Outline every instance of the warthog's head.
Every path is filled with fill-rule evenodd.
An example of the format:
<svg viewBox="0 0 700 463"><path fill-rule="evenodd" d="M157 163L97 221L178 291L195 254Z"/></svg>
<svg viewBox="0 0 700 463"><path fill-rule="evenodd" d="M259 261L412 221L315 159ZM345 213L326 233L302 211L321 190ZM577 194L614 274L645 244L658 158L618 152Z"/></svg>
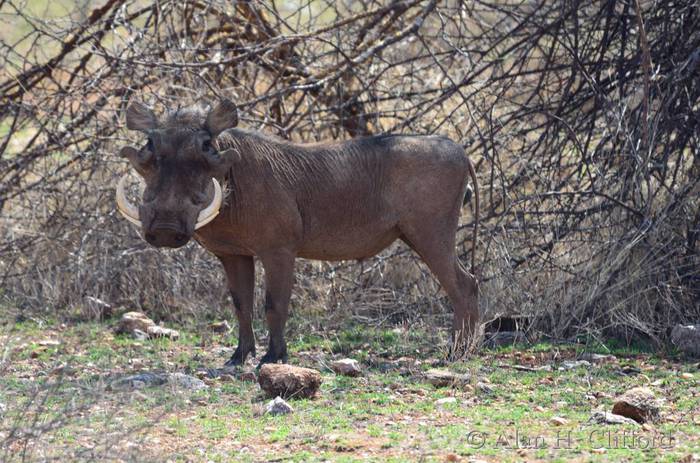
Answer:
<svg viewBox="0 0 700 463"><path fill-rule="evenodd" d="M126 114L127 128L147 134L147 142L139 149L129 146L122 148L120 154L127 158L146 183L140 207L133 206L126 198L124 191L126 176L120 180L117 189L117 204L120 212L130 221L141 228L146 241L155 246L176 248L185 245L192 236L195 230L207 224L217 216L222 203L222 193L217 177L223 177L228 167L227 156L217 151L215 139L221 132L236 125L238 120L236 106L226 99L209 111L193 108L183 109L172 112L161 122L150 109L138 103L129 104Z"/></svg>

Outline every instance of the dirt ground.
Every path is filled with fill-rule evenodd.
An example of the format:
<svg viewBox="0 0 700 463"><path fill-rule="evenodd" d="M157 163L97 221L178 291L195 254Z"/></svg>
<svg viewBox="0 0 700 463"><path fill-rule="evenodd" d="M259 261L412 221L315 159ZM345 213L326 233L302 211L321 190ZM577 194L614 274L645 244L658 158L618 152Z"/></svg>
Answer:
<svg viewBox="0 0 700 463"><path fill-rule="evenodd" d="M0 461L169 461L173 462L352 461L448 461L481 462L535 461L641 461L685 462L700 461L700 374L697 362L668 354L662 357L637 348L596 345L585 350L606 355L592 362L574 362L583 355L584 345L541 344L484 350L463 361L447 364L428 333L419 329L351 327L319 335L290 332L290 363L318 369L324 377L319 395L311 399L289 399L295 412L277 417L265 413L266 398L254 380L255 364L250 363L230 376L210 379L198 370L221 366L231 353L236 340L232 335L207 333L205 328L181 329L180 340L136 340L126 335L114 335L112 323L62 324L8 321L0 327L2 354L0 385ZM615 398L636 385L650 388L660 405L660 417L654 422L621 425L597 424L592 418L594 411L611 411ZM202 379L207 387L195 391L169 384L120 389L113 386L115 379L142 372L181 372ZM434 368L468 374L468 379L446 387L434 387L424 374ZM364 374L356 378L335 375L328 364L334 359L349 357L360 361Z"/></svg>

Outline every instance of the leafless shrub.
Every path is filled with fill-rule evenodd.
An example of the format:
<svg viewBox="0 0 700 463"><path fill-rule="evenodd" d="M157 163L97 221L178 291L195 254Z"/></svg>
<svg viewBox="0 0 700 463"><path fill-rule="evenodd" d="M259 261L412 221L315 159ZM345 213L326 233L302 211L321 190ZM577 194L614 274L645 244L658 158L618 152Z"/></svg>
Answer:
<svg viewBox="0 0 700 463"><path fill-rule="evenodd" d="M489 313L524 312L535 315L541 326L561 337L583 329L662 340L670 323L700 317L698 238L700 226L698 138L698 101L700 93L700 15L696 2L652 0L485 2L395 0L346 2L318 0L294 3L158 1L151 5L131 0L110 0L54 15L33 11L22 0L0 0L3 25L0 88L0 228L5 238L0 245L0 274L5 295L29 308L84 311L86 296L179 316L227 313L219 265L194 245L174 254L149 249L113 211L112 184L127 165L113 155L127 138L120 115L128 99L135 96L161 108L226 96L238 103L246 125L300 141L357 136L381 132L444 133L461 142L478 165L484 218L478 254L484 307ZM294 307L314 314L322 310L378 319L414 317L447 310L433 281L403 247L394 248L364 263L300 263Z"/></svg>

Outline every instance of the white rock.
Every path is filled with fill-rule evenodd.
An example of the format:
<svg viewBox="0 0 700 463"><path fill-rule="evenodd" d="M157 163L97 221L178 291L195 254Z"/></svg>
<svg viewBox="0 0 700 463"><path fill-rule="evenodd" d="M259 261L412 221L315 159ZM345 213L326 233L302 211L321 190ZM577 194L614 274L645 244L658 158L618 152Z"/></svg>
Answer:
<svg viewBox="0 0 700 463"><path fill-rule="evenodd" d="M566 361L562 362L560 367L559 368L560 371L574 369L574 368L583 367L590 367L591 365L592 364L588 361L584 360L579 360L575 361Z"/></svg>
<svg viewBox="0 0 700 463"><path fill-rule="evenodd" d="M592 422L600 424L627 424L638 425L638 423L634 420L621 415L614 414L609 412L599 410L593 412L589 422Z"/></svg>
<svg viewBox="0 0 700 463"><path fill-rule="evenodd" d="M442 398L435 401L435 404L439 406L448 404L452 404L457 402L457 399L454 397L444 397L446 398Z"/></svg>
<svg viewBox="0 0 700 463"><path fill-rule="evenodd" d="M353 359L346 358L331 362L331 368L338 374L348 376L359 376L362 372L360 365L357 361Z"/></svg>
<svg viewBox="0 0 700 463"><path fill-rule="evenodd" d="M167 382L165 375L157 373L144 372L139 374L125 376L112 381L109 386L111 390L121 390L142 389L146 387L157 386L161 386Z"/></svg>
<svg viewBox="0 0 700 463"><path fill-rule="evenodd" d="M147 333L149 328L156 325L155 323L143 313L139 312L128 312L123 314L115 330L118 333L132 333L135 328Z"/></svg>
<svg viewBox="0 0 700 463"><path fill-rule="evenodd" d="M579 357L579 360L583 360L588 361L592 363L602 363L607 361L612 362L617 362L617 357L613 355L607 354L609 355L586 352Z"/></svg>
<svg viewBox="0 0 700 463"><path fill-rule="evenodd" d="M436 387L447 387L465 385L470 383L470 376L467 374L454 373L450 371L441 369L430 369L424 373L425 379Z"/></svg>
<svg viewBox="0 0 700 463"><path fill-rule="evenodd" d="M680 350L689 355L700 357L700 325L681 325L679 324L674 327L671 333L671 339L674 345Z"/></svg>
<svg viewBox="0 0 700 463"><path fill-rule="evenodd" d="M266 409L266 414L276 415L289 414L294 412L294 408L279 396L277 396L267 404Z"/></svg>
<svg viewBox="0 0 700 463"><path fill-rule="evenodd" d="M484 394L491 394L494 392L494 388L488 384L487 384L483 382L477 382L476 385L476 389L480 392Z"/></svg>
<svg viewBox="0 0 700 463"><path fill-rule="evenodd" d="M556 416L552 417L549 421L552 425L558 426L562 426L568 424L568 420L562 417Z"/></svg>
<svg viewBox="0 0 700 463"><path fill-rule="evenodd" d="M180 336L179 332L176 330L163 327L156 325L147 328L148 337L153 338L162 338L160 337L168 338L172 340L177 340Z"/></svg>
<svg viewBox="0 0 700 463"><path fill-rule="evenodd" d="M60 341L52 339L44 339L46 340L42 340L37 343L39 346L46 347L55 347L61 345Z"/></svg>
<svg viewBox="0 0 700 463"><path fill-rule="evenodd" d="M177 387L190 390L195 390L195 391L208 388L208 386L201 380L192 376L182 373L177 372L168 375L167 379L168 383Z"/></svg>

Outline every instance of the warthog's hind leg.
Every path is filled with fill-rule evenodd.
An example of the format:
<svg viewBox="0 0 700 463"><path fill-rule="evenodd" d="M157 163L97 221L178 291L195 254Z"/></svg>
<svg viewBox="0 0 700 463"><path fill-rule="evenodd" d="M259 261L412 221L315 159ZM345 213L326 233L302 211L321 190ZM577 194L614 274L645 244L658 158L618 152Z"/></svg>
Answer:
<svg viewBox="0 0 700 463"><path fill-rule="evenodd" d="M401 239L407 243L412 249L418 253L436 277L447 294L453 307L452 340L449 357L452 360L461 357L467 350L476 333L479 319L478 298L478 284L476 278L463 268L456 256L454 245L454 234L451 224L438 229L438 234L435 230L414 228L402 229L403 233Z"/></svg>

